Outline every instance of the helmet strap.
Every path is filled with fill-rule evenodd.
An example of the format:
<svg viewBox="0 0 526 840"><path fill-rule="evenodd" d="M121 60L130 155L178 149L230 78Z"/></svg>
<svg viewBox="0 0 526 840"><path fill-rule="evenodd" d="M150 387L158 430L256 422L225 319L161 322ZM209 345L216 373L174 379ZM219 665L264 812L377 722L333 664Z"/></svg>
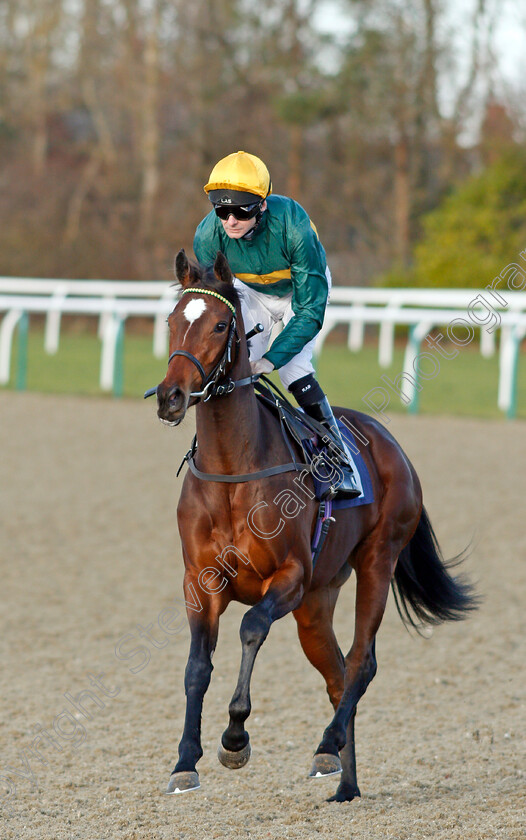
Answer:
<svg viewBox="0 0 526 840"><path fill-rule="evenodd" d="M241 239L250 241L255 234L260 224L263 214L263 210L259 209L255 217L255 223L253 227L245 234L241 238Z"/></svg>

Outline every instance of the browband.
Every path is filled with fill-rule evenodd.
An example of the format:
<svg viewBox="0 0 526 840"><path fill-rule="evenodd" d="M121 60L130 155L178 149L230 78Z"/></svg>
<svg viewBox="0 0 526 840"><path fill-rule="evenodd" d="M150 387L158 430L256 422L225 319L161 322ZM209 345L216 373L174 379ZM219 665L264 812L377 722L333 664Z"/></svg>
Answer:
<svg viewBox="0 0 526 840"><path fill-rule="evenodd" d="M222 301L231 311L234 316L236 315L236 311L234 305L224 297L215 291L196 287L191 287L193 288L188 288L182 291L181 295L188 293L192 293L207 294L215 297Z"/></svg>

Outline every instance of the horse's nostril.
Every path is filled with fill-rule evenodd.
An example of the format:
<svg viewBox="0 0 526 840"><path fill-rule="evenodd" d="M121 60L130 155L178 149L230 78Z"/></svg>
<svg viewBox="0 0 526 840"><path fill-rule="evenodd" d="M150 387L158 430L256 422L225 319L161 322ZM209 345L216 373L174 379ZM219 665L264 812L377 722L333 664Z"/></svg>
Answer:
<svg viewBox="0 0 526 840"><path fill-rule="evenodd" d="M158 415L162 420L170 421L174 418L185 412L186 406L186 400L184 391L176 385L169 386L162 383L158 386L157 395L158 404L157 411Z"/></svg>
<svg viewBox="0 0 526 840"><path fill-rule="evenodd" d="M170 406L173 406L181 401L182 397L182 392L180 388L175 387L168 393L168 401Z"/></svg>
<svg viewBox="0 0 526 840"><path fill-rule="evenodd" d="M159 409L164 412L172 412L179 411L184 405L185 400L183 391L177 386L172 386L172 387L163 392L159 393Z"/></svg>

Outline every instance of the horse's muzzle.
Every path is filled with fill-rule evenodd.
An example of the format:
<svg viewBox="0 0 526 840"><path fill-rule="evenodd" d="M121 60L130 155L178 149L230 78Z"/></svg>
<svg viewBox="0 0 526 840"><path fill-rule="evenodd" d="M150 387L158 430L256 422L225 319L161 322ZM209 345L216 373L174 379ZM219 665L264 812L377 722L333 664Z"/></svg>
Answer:
<svg viewBox="0 0 526 840"><path fill-rule="evenodd" d="M157 389L157 397L158 407L157 412L158 416L161 421L170 425L178 425L184 417L186 410L186 398L184 392L176 385L167 388L161 383Z"/></svg>

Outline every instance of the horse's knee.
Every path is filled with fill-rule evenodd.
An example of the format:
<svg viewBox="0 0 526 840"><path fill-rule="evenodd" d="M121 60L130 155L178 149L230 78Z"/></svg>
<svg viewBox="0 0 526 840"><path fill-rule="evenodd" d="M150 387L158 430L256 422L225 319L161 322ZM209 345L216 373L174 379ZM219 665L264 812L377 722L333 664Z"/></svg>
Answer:
<svg viewBox="0 0 526 840"><path fill-rule="evenodd" d="M254 647L258 649L267 637L271 623L267 616L255 607L248 611L243 618L240 627L240 636L242 645L250 648Z"/></svg>
<svg viewBox="0 0 526 840"><path fill-rule="evenodd" d="M343 695L343 679L333 680L328 679L326 683L326 690L330 701L334 709L336 710L340 702Z"/></svg>
<svg viewBox="0 0 526 840"><path fill-rule="evenodd" d="M213 668L211 661L197 658L191 658L187 664L185 672L185 691L188 693L198 690L206 690L210 682L211 675Z"/></svg>

